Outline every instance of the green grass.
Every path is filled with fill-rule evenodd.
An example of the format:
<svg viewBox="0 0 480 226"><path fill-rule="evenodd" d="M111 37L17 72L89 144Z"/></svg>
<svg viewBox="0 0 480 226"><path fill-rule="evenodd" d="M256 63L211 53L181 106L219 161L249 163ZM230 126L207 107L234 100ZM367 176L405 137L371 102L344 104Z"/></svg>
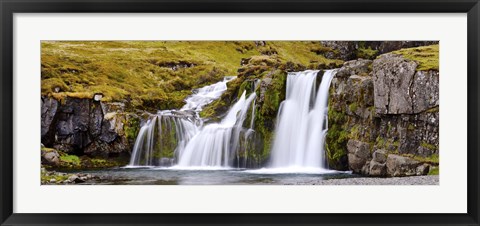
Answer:
<svg viewBox="0 0 480 226"><path fill-rule="evenodd" d="M161 109L178 108L182 106L184 98L190 94L192 89L216 82L228 75L236 75L242 58L247 58L255 56L259 59L265 58L262 54L275 54L279 59L307 66L313 63L334 64L341 64L343 61L327 59L322 55L311 51L321 45L317 42L283 42L279 41L267 42L267 46L256 46L253 41L230 41L226 42L216 41L98 41L42 41L41 46L41 69L42 95L51 96L59 100L63 100L67 97L92 98L95 93L104 93L103 101L117 101L130 100L132 106L136 108L144 108ZM60 92L56 93L55 88L60 88Z"/></svg>
<svg viewBox="0 0 480 226"><path fill-rule="evenodd" d="M439 44L436 45L424 46L412 48L408 48L395 51L391 53L399 54L406 58L418 62L417 71L423 71L432 70L439 71Z"/></svg>

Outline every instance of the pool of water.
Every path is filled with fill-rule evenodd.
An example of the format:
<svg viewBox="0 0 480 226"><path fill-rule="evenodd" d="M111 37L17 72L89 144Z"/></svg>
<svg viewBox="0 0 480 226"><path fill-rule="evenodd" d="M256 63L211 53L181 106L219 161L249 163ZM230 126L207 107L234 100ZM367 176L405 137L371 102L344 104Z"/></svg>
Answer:
<svg viewBox="0 0 480 226"><path fill-rule="evenodd" d="M265 185L269 184L276 185L284 185L307 184L311 181L323 180L354 177L350 172L302 168L298 169L293 168L271 169L240 169L218 168L175 168L177 167L163 168L146 167L144 168L122 168L82 171L74 171L77 172L86 173L99 176L104 179L100 182L88 182L83 184L138 185L256 185Z"/></svg>

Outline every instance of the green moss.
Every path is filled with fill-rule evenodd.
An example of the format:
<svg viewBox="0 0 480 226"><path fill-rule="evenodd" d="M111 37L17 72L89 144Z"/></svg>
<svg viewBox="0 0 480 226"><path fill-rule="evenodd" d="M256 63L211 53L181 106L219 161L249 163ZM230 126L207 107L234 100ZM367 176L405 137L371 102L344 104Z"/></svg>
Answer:
<svg viewBox="0 0 480 226"><path fill-rule="evenodd" d="M349 105L349 107L350 111L354 113L358 108L358 104L359 103L355 102Z"/></svg>
<svg viewBox="0 0 480 226"><path fill-rule="evenodd" d="M439 112L439 106L434 107L427 110L425 111L428 113L434 113Z"/></svg>
<svg viewBox="0 0 480 226"><path fill-rule="evenodd" d="M428 175L439 175L439 168L438 166L436 167L431 167L428 173Z"/></svg>
<svg viewBox="0 0 480 226"><path fill-rule="evenodd" d="M354 125L350 130L350 134L347 136L352 139L358 140L360 136L360 125Z"/></svg>
<svg viewBox="0 0 480 226"><path fill-rule="evenodd" d="M49 183L51 179L55 179L58 182L64 181L68 179L71 175L67 174L63 175L57 174L48 175L46 171L42 171L41 174L41 184L45 184Z"/></svg>
<svg viewBox="0 0 480 226"><path fill-rule="evenodd" d="M91 162L96 165L104 165L108 162L106 160L102 159L91 159Z"/></svg>
<svg viewBox="0 0 480 226"><path fill-rule="evenodd" d="M393 53L402 55L404 58L412 60L418 63L416 70L421 71L433 70L438 71L439 69L439 44L436 45L424 46L412 48L408 48L395 51L391 52Z"/></svg>
<svg viewBox="0 0 480 226"><path fill-rule="evenodd" d="M408 157L420 162L425 163L427 163L433 165L439 165L439 155L437 154L433 154L429 156L419 156L411 154L402 154L402 156Z"/></svg>
<svg viewBox="0 0 480 226"><path fill-rule="evenodd" d="M52 148L42 147L41 146L41 151L44 152L51 152L56 150Z"/></svg>
<svg viewBox="0 0 480 226"><path fill-rule="evenodd" d="M416 128L414 124L409 124L407 129L411 131L415 130L415 128Z"/></svg>
<svg viewBox="0 0 480 226"><path fill-rule="evenodd" d="M420 146L421 146L427 149L432 150L438 150L438 147L435 145L430 144L425 142L421 142Z"/></svg>
<svg viewBox="0 0 480 226"><path fill-rule="evenodd" d="M387 126L387 133L390 133L392 128L392 127L391 123L388 123Z"/></svg>
<svg viewBox="0 0 480 226"><path fill-rule="evenodd" d="M182 107L185 96L190 95L192 89L219 81L225 76L235 74L242 59L250 58L255 67L249 68L255 72L265 71L274 64L290 61L295 64L309 65L311 61L322 62L326 64L339 63L337 59L328 59L311 51L319 42L280 41L266 42L267 46L257 46L251 41L99 41L42 41L41 46L41 68L42 96L50 95L62 101L66 96L77 96L83 98L92 98L94 93L104 93L103 101L118 101L129 100L134 108L145 109L169 109ZM56 87L60 88L60 93L55 93Z"/></svg>
<svg viewBox="0 0 480 226"><path fill-rule="evenodd" d="M387 142L383 137L379 136L376 139L375 144L378 148L382 148L386 147Z"/></svg>
<svg viewBox="0 0 480 226"><path fill-rule="evenodd" d="M280 58L285 62L289 61L294 63L298 63L306 66L313 62L317 64L326 65L332 65L332 67L336 67L343 64L343 60L334 59L330 59L326 58L323 54L316 54L313 50L317 48L321 48L322 46L320 42L304 41L295 42L275 41L271 41L266 44L276 49Z"/></svg>
<svg viewBox="0 0 480 226"><path fill-rule="evenodd" d="M252 91L252 85L253 81L247 80L245 81L243 81L240 86L239 89L238 93L237 98L240 98L244 91L246 91L246 95L250 94Z"/></svg>
<svg viewBox="0 0 480 226"><path fill-rule="evenodd" d="M140 122L139 118L134 117L130 117L125 120L123 130L124 128L126 138L131 141L134 141L136 138L138 134L140 127Z"/></svg>
<svg viewBox="0 0 480 226"><path fill-rule="evenodd" d="M329 128L326 137L326 155L329 166L339 170L343 170L347 168L347 166L342 164L342 159L347 155L346 145L347 141L353 136L358 136L359 127L353 127L349 133L346 127L346 123L347 117L344 112L334 110L333 106L329 106L328 111Z"/></svg>
<svg viewBox="0 0 480 226"><path fill-rule="evenodd" d="M356 56L357 54L357 58L370 59L375 59L375 58L378 54L378 50L374 50L370 47L366 48L365 47L357 49Z"/></svg>
<svg viewBox="0 0 480 226"><path fill-rule="evenodd" d="M264 115L270 115L272 116L277 114L280 104L285 98L286 73L279 70L277 70L271 73L272 78L272 82L269 87L265 90L264 97L264 102L260 111Z"/></svg>
<svg viewBox="0 0 480 226"><path fill-rule="evenodd" d="M65 154L62 153L60 156L60 161L64 164L72 166L76 166L80 165L80 159L79 157L75 155L71 155Z"/></svg>

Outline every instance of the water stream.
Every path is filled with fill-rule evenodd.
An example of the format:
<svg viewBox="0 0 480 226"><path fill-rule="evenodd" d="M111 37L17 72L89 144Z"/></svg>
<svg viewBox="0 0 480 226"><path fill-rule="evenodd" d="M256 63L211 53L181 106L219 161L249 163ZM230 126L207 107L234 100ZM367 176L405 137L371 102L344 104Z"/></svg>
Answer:
<svg viewBox="0 0 480 226"><path fill-rule="evenodd" d="M172 110L160 111L149 119L141 128L137 137L129 166L170 166L174 169L220 169L231 168L235 165L242 168L246 167L249 149L248 145L255 137L254 121L256 97L255 89L248 96L245 90L232 106L220 122L205 124L199 113L206 105L219 98L227 89L227 85L234 77L227 77L223 81L195 90L193 94L185 100L186 104L179 110ZM321 82L317 92L317 82L319 71L308 70L300 72L292 72L288 74L286 88L286 99L281 103L277 119L269 169L276 169L283 174L291 169L326 169L325 159L324 142L327 130L328 92L335 70L326 70L321 78ZM238 162L241 156L245 165L241 166ZM254 89L258 88L259 80L254 83ZM245 121L249 113L251 117L250 121Z"/></svg>

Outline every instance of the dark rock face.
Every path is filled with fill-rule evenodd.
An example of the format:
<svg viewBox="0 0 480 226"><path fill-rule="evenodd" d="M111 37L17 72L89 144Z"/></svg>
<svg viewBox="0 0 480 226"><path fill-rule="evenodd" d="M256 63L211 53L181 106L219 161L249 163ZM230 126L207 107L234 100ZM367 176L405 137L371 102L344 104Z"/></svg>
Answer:
<svg viewBox="0 0 480 226"><path fill-rule="evenodd" d="M41 117L41 129L42 143L51 143L54 138L54 132L53 134L54 129L50 127L55 124L52 122L54 121L56 113L57 113L58 105L59 105L58 101L52 98L42 98Z"/></svg>
<svg viewBox="0 0 480 226"><path fill-rule="evenodd" d="M123 113L123 108L117 103L104 103L88 99L72 98L68 97L61 103L52 98L42 98L42 142L45 146L54 148L71 154L108 157L114 155L122 154L129 155L133 144L125 137L124 124L128 113ZM133 114L128 114L129 119L130 117L139 117Z"/></svg>
<svg viewBox="0 0 480 226"><path fill-rule="evenodd" d="M373 176L402 176L427 174L431 164L438 164L439 128L439 71L416 71L417 63L393 54L383 54L373 61L367 60L348 61L338 71L332 82L329 101L329 130L327 136L327 156L329 165L336 169L343 170L349 169L356 173ZM436 159L437 163L428 159ZM346 157L348 161L342 161Z"/></svg>

